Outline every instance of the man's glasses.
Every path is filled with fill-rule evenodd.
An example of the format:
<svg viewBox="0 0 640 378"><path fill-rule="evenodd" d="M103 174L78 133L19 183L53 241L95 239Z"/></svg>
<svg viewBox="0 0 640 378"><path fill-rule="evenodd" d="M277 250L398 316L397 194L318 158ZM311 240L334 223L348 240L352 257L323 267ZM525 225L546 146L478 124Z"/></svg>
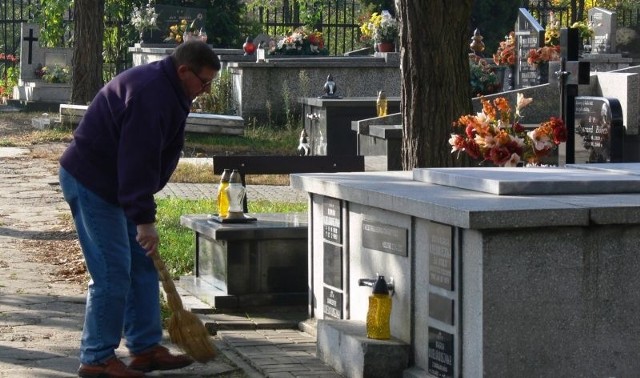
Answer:
<svg viewBox="0 0 640 378"><path fill-rule="evenodd" d="M212 84L213 79L209 80L206 80L202 78L191 68L188 69L193 73L193 75L196 77L200 80L202 86L201 89L203 89Z"/></svg>

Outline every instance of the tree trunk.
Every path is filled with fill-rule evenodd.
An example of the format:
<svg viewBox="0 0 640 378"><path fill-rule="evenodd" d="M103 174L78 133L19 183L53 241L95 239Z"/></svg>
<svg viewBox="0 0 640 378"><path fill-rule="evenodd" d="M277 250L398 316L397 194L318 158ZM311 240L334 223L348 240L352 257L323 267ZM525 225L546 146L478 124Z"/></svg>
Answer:
<svg viewBox="0 0 640 378"><path fill-rule="evenodd" d="M72 92L71 101L75 104L88 104L103 85L102 71L103 65L102 53L103 49L104 23L104 8L105 0L75 0L74 15L74 39Z"/></svg>
<svg viewBox="0 0 640 378"><path fill-rule="evenodd" d="M468 58L471 35L469 24L473 0L459 0L455 1L439 0L420 1L410 0L396 0L401 26L401 73L402 77L401 110L403 117L403 140L402 152L403 170L410 170L417 167L437 167L461 165L451 153L451 147L448 142L452 123L462 115L470 113L472 108L469 79L470 75Z"/></svg>

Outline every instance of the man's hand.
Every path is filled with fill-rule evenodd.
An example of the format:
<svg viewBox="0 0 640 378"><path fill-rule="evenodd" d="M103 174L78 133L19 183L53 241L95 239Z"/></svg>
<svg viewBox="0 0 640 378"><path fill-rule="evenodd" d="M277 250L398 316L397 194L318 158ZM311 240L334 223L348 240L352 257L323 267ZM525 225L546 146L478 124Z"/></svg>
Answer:
<svg viewBox="0 0 640 378"><path fill-rule="evenodd" d="M159 243L159 237L154 223L150 223L148 224L143 224L137 225L137 232L136 239L139 244L147 251L147 256L157 252L158 247Z"/></svg>

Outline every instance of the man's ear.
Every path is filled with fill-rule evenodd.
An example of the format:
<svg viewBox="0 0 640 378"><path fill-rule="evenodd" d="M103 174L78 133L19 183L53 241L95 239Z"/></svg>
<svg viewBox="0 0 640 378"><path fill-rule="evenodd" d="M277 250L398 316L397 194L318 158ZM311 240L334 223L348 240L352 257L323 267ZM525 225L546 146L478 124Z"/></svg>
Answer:
<svg viewBox="0 0 640 378"><path fill-rule="evenodd" d="M187 74L190 71L188 66L183 64L177 67L177 73L181 80L182 78L183 80L183 76Z"/></svg>

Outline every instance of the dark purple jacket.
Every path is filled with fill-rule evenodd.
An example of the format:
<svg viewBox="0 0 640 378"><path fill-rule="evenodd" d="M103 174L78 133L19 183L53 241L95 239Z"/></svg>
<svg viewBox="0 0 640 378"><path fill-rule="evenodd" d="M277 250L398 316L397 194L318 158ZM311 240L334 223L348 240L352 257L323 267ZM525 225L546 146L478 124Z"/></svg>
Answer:
<svg viewBox="0 0 640 378"><path fill-rule="evenodd" d="M118 75L101 89L91 103L74 133L74 139L60 159L61 166L86 187L107 201L122 207L128 218L136 224L151 223L155 221L155 204L153 195L165 186L176 167L183 147L185 122L189 113L191 101L184 92L171 59L168 57L160 61L132 68Z"/></svg>

